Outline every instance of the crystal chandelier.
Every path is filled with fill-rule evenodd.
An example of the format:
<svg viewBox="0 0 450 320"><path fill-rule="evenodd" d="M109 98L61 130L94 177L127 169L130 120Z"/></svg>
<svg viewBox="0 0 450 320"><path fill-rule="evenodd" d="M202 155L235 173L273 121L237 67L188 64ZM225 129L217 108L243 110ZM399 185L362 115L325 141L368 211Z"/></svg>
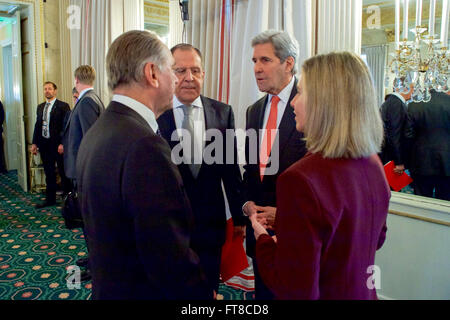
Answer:
<svg viewBox="0 0 450 320"><path fill-rule="evenodd" d="M415 35L415 41L408 41L408 4L409 0L403 0L404 17L403 22L403 41L399 42L400 16L400 0L396 0L395 15L395 42L396 48L395 53L391 53L392 59L388 69L395 75L394 86L394 90L404 93L408 93L412 84L414 87L411 97L412 102L429 102L431 98L430 90L434 90L440 92L449 92L450 64L450 53L447 46L448 40L448 0L443 0L441 27L441 37L437 39L434 32L436 0L430 0L430 15L428 28L421 24L422 0L416 0L416 25L415 29L411 30ZM390 86L388 74L387 73L385 87Z"/></svg>

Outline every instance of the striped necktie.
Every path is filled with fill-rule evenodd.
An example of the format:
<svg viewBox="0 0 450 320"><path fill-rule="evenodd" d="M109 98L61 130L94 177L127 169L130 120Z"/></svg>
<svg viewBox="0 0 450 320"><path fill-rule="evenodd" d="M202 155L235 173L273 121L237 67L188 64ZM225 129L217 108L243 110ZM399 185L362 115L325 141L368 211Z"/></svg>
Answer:
<svg viewBox="0 0 450 320"><path fill-rule="evenodd" d="M184 113L184 116L182 124L182 129L187 130L190 134L190 141L186 141L183 145L183 154L186 155L185 159L194 177L197 178L201 165L194 163L195 147L195 141L194 122L192 116L192 112L194 107L189 105L182 105L182 109Z"/></svg>
<svg viewBox="0 0 450 320"><path fill-rule="evenodd" d="M50 104L51 103L47 102L44 108L43 114L42 127L42 136L46 138L50 138L49 130L48 125L48 110L50 106Z"/></svg>

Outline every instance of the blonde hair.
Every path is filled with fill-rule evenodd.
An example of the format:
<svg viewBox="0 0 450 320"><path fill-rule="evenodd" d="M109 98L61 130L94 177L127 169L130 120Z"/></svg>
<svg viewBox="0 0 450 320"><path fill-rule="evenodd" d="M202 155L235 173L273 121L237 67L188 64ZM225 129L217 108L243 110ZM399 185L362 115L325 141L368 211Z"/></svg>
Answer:
<svg viewBox="0 0 450 320"><path fill-rule="evenodd" d="M373 82L368 68L360 57L350 52L335 52L310 58L302 65L302 75L306 92L306 117L304 131L306 138L306 145L309 151L315 153L320 152L324 158L357 158L366 157L379 152L383 139L383 126L380 113L378 109Z"/></svg>
<svg viewBox="0 0 450 320"><path fill-rule="evenodd" d="M88 65L82 65L77 68L74 73L74 77L81 83L87 85L93 85L96 77L96 72L94 68L92 66Z"/></svg>

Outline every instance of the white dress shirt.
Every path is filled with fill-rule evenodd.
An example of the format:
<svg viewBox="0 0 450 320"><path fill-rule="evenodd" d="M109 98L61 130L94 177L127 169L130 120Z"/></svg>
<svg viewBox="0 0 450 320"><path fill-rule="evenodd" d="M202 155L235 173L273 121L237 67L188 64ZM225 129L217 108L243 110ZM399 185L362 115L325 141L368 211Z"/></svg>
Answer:
<svg viewBox="0 0 450 320"><path fill-rule="evenodd" d="M287 86L283 88L281 92L277 96L281 99L278 103L277 110L277 129L279 126L281 121L287 106L288 107L291 108L288 104L289 99L294 85L295 79L294 75L291 80ZM263 125L262 129L265 129L267 124L270 112L271 107L271 103L273 95L269 93L267 103L265 108L265 112L263 120ZM260 137L260 145L262 144L263 134Z"/></svg>
<svg viewBox="0 0 450 320"><path fill-rule="evenodd" d="M93 88L91 87L89 88L88 88L80 92L82 93L79 94L79 98L78 96L77 102L81 99L83 95L89 91L93 90Z"/></svg>
<svg viewBox="0 0 450 320"><path fill-rule="evenodd" d="M136 112L148 123L152 130L156 133L158 129L158 125L156 119L156 118L152 110L143 104L129 97L123 95L115 94L111 100L122 104L125 105L130 108Z"/></svg>

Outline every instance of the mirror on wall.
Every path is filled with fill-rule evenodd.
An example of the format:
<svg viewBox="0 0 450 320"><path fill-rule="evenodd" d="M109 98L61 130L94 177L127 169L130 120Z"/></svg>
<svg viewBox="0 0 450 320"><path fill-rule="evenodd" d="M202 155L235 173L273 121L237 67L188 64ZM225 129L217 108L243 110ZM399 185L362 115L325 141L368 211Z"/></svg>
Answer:
<svg viewBox="0 0 450 320"><path fill-rule="evenodd" d="M155 32L167 46L168 45L169 39L169 0L144 0L144 28L151 31Z"/></svg>
<svg viewBox="0 0 450 320"><path fill-rule="evenodd" d="M450 201L450 116L449 67L448 36L449 0L363 0L361 55L371 70L374 80L378 102L386 125L392 130L394 121L399 121L397 130L401 132L401 150L406 173L416 180L399 191L403 193L421 195ZM402 96L406 102L404 110L408 117L400 117L401 109L391 106L390 102L381 107L388 95L395 91L398 97ZM419 130L427 133L418 137ZM429 33L435 34L432 40ZM416 118L420 117L420 124ZM385 164L388 159L383 159Z"/></svg>

